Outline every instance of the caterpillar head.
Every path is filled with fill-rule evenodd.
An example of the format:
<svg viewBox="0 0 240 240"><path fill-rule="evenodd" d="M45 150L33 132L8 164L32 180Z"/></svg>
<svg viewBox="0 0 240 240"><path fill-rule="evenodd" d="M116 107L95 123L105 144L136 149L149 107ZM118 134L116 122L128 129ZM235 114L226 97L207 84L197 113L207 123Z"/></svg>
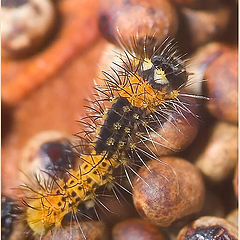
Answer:
<svg viewBox="0 0 240 240"><path fill-rule="evenodd" d="M130 38L129 37L129 41L124 42L120 37L119 44L123 49L127 58L122 61L124 66L129 72L133 72L138 74L142 79L150 84L153 89L170 94L172 91L181 89L185 85L188 80L188 74L186 70L184 61L182 60L183 54L181 57L179 50L175 41L169 37L163 41L159 41L153 36L149 36L148 35L139 38L138 36Z"/></svg>
<svg viewBox="0 0 240 240"><path fill-rule="evenodd" d="M168 93L172 92L173 90L177 90L183 86L184 86L188 79L188 75L182 62L179 60L173 58L169 60L166 56L156 55L151 58L152 59L146 58L141 62L139 67L138 74L146 81L155 89L160 91L164 90Z"/></svg>

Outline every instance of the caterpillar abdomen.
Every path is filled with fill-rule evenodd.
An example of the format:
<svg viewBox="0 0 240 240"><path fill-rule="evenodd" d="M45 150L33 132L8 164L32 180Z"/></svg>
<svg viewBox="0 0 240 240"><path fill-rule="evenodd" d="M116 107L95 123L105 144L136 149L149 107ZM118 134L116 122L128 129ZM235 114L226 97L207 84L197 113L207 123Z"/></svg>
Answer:
<svg viewBox="0 0 240 240"><path fill-rule="evenodd" d="M130 104L126 98L120 97L116 99L116 102L112 106L110 110L108 111L107 116L102 127L101 128L98 139L96 142L95 149L97 153L101 153L107 150L109 158L118 151L123 151L133 144L135 139L141 132L141 125L140 117L144 120L146 115L145 111L139 108L135 107Z"/></svg>

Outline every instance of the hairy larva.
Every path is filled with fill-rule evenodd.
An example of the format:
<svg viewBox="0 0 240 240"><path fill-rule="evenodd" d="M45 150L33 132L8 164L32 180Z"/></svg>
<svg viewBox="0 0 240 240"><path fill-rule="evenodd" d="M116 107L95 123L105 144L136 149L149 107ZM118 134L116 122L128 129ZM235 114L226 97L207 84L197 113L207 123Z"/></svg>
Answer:
<svg viewBox="0 0 240 240"><path fill-rule="evenodd" d="M151 138L151 133L156 132L173 112L183 114L190 111L187 106L176 108L179 97L199 97L182 92L187 83L189 76L185 68L185 63L177 53L176 47L172 40L167 39L161 44L153 38L147 36L141 39L133 38L128 43L118 40L125 54L119 54L120 63L113 62L114 67L108 72L103 70L104 78L102 83L95 86L96 91L87 107L86 116L80 121L83 126L83 131L76 134L79 142L76 147L78 156L82 163L77 169L66 169L68 180L49 175L49 180L45 182L37 180L33 186L25 185L26 195L24 202L26 206L26 217L28 225L36 235L42 236L55 226L61 226L65 215L70 213L77 222L82 208L95 209L95 204L99 203L98 196L107 189L116 194L117 187L127 189L118 183L115 170L120 168L124 173L131 187L130 172L137 174L134 168L137 162L144 164L145 158L158 159L154 153L147 145L157 143Z"/></svg>

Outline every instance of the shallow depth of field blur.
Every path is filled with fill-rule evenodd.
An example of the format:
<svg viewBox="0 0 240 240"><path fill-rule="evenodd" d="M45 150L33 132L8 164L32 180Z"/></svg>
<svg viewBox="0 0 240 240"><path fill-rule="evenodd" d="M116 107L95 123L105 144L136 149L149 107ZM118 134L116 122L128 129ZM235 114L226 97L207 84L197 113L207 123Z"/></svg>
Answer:
<svg viewBox="0 0 240 240"><path fill-rule="evenodd" d="M123 29L124 37L135 32L130 15L136 14L135 18L144 20L144 16L139 16L137 11L125 10L120 2L136 5L144 0L123 1L105 0L53 0L48 4L39 4L43 0L2 0L2 96L1 100L2 126L2 172L1 176L2 186L2 195L19 201L20 171L29 166L21 164L23 150L28 141L37 134L43 131L59 131L70 136L80 131L78 121L85 113L86 99L91 95L94 82L101 70L109 70L99 68L103 54L110 49L116 33L117 26ZM208 215L226 218L228 214L237 208L237 197L235 192L237 188L236 172L237 156L237 78L238 74L237 63L238 33L237 18L238 0L204 0L200 1L164 0L171 2L175 16L168 16L168 12L157 19L159 27L168 18L173 18L172 27L169 31L177 41L179 46L183 52L187 52L187 58L192 59L192 65L198 67L190 69L199 76L201 95L211 97L209 102L204 101L200 102L199 127L192 143L176 155L189 161L199 169L203 177L206 189L206 202L204 206L204 211L199 216ZM122 208L125 213L108 203L109 208L117 211L120 216L116 218L110 214L109 220L105 215L108 236L111 236L112 227L121 221L131 218L139 218L129 197L129 206ZM169 238L176 239L177 231L163 230ZM116 228L114 239L131 239L117 237ZM118 6L123 17L117 16ZM30 6L18 12L25 4ZM150 0L153 5L159 0ZM150 11L162 11L157 8ZM155 34L161 37L162 32Z"/></svg>

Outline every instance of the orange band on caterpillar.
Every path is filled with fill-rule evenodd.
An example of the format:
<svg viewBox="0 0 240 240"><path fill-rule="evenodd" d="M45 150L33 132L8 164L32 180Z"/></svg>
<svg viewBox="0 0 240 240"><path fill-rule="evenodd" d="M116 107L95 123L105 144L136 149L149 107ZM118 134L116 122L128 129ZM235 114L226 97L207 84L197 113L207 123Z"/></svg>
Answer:
<svg viewBox="0 0 240 240"><path fill-rule="evenodd" d="M172 43L164 42L162 45L158 43L154 43L154 40L146 37L143 41L143 43L134 41L130 48L126 48L124 43L122 43L126 55L120 55L121 64L115 63L116 68L112 69L112 73L104 72L105 77L103 85L95 87L98 93L96 98L89 107L91 113L81 121L86 127L80 136L85 143L88 153L80 152L79 155L83 162L79 169L68 171L69 179L65 181L61 179L53 179L51 187L41 185L37 190L29 188L31 194L25 201L27 208L26 215L28 224L35 234L43 235L54 226L61 225L64 216L70 212L76 214L80 204L84 204L88 207L92 206L96 197L96 191L99 187L104 186L111 188L114 182L113 170L121 166L130 165L135 160L129 152L134 152L141 151L141 145L151 142L150 132L155 132L165 120L164 116L169 114L174 109L172 102L178 98L181 90L185 85L188 79L188 75L185 69L181 58L177 56L173 47Z"/></svg>

